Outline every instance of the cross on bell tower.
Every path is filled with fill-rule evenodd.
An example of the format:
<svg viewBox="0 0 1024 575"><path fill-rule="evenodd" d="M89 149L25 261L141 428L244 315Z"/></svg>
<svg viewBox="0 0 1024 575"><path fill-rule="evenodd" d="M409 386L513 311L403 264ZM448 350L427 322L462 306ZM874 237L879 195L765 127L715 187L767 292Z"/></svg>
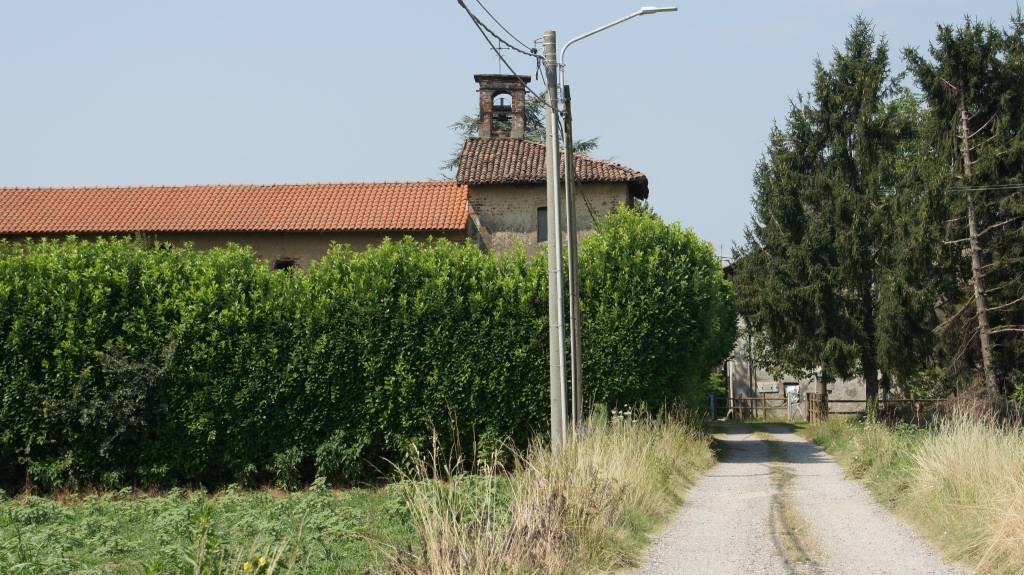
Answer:
<svg viewBox="0 0 1024 575"><path fill-rule="evenodd" d="M492 74L480 74L473 77L479 85L480 105L478 136L485 139L494 138L504 138L523 139L525 135L526 108L525 103L525 88L531 78L527 76Z"/></svg>

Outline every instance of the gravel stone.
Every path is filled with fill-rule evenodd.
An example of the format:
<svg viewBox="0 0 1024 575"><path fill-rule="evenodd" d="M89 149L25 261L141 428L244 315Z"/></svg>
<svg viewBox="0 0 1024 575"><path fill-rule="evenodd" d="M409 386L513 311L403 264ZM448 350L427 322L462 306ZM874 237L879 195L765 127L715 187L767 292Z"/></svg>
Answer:
<svg viewBox="0 0 1024 575"><path fill-rule="evenodd" d="M940 555L898 518L877 504L861 485L845 477L843 470L820 448L789 432L788 426L769 426L773 439L782 446L786 461L773 463L785 466L791 475L785 484L786 494L807 532L803 534L816 566L787 564L772 519L772 507L777 483L772 483L772 455L766 442L754 434L750 425L731 424L723 426L716 436L725 450L720 463L689 491L686 502L662 534L658 536L640 568L632 571L634 575L692 575L770 574L800 575L806 572L833 575L932 575L967 575L970 571L944 561Z"/></svg>

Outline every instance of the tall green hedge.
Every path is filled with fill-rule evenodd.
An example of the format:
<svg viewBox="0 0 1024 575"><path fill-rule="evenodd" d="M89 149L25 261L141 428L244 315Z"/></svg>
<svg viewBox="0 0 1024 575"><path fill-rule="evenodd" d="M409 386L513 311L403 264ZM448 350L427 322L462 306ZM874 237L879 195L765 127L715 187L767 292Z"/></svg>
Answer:
<svg viewBox="0 0 1024 575"><path fill-rule="evenodd" d="M547 321L545 261L517 253L499 258L443 240L422 244L408 239L357 252L338 246L308 271L272 271L248 249L235 246L205 251L184 248L148 247L132 240L68 240L0 245L0 483L15 487L29 481L46 489L87 485L259 482L275 480L291 485L319 475L340 482L374 477L409 455L412 446L427 447L435 429L444 449L465 452L509 440L520 446L547 429ZM735 331L730 292L710 245L648 213L626 210L606 218L580 248L587 399L617 404L697 401L709 373L727 354Z"/></svg>

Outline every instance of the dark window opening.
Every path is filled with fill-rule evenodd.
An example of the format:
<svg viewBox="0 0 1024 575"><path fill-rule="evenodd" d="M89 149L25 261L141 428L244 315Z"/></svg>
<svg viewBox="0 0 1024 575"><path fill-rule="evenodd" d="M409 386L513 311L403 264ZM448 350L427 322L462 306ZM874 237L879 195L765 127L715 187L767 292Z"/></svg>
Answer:
<svg viewBox="0 0 1024 575"><path fill-rule="evenodd" d="M296 266L297 260L290 258L281 258L274 261L272 268L274 270L282 270L292 268Z"/></svg>
<svg viewBox="0 0 1024 575"><path fill-rule="evenodd" d="M547 242L548 236L547 207L540 207L537 211L537 243Z"/></svg>

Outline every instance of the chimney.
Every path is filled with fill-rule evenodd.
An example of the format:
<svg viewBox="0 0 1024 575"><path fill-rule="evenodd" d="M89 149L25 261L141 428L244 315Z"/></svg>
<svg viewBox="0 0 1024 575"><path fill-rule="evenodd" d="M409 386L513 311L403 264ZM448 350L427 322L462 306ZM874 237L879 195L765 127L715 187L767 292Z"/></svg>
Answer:
<svg viewBox="0 0 1024 575"><path fill-rule="evenodd" d="M483 74L473 76L479 85L480 105L478 137L485 139L500 138L524 139L526 114L525 87L531 79L529 76L503 75L488 75Z"/></svg>

